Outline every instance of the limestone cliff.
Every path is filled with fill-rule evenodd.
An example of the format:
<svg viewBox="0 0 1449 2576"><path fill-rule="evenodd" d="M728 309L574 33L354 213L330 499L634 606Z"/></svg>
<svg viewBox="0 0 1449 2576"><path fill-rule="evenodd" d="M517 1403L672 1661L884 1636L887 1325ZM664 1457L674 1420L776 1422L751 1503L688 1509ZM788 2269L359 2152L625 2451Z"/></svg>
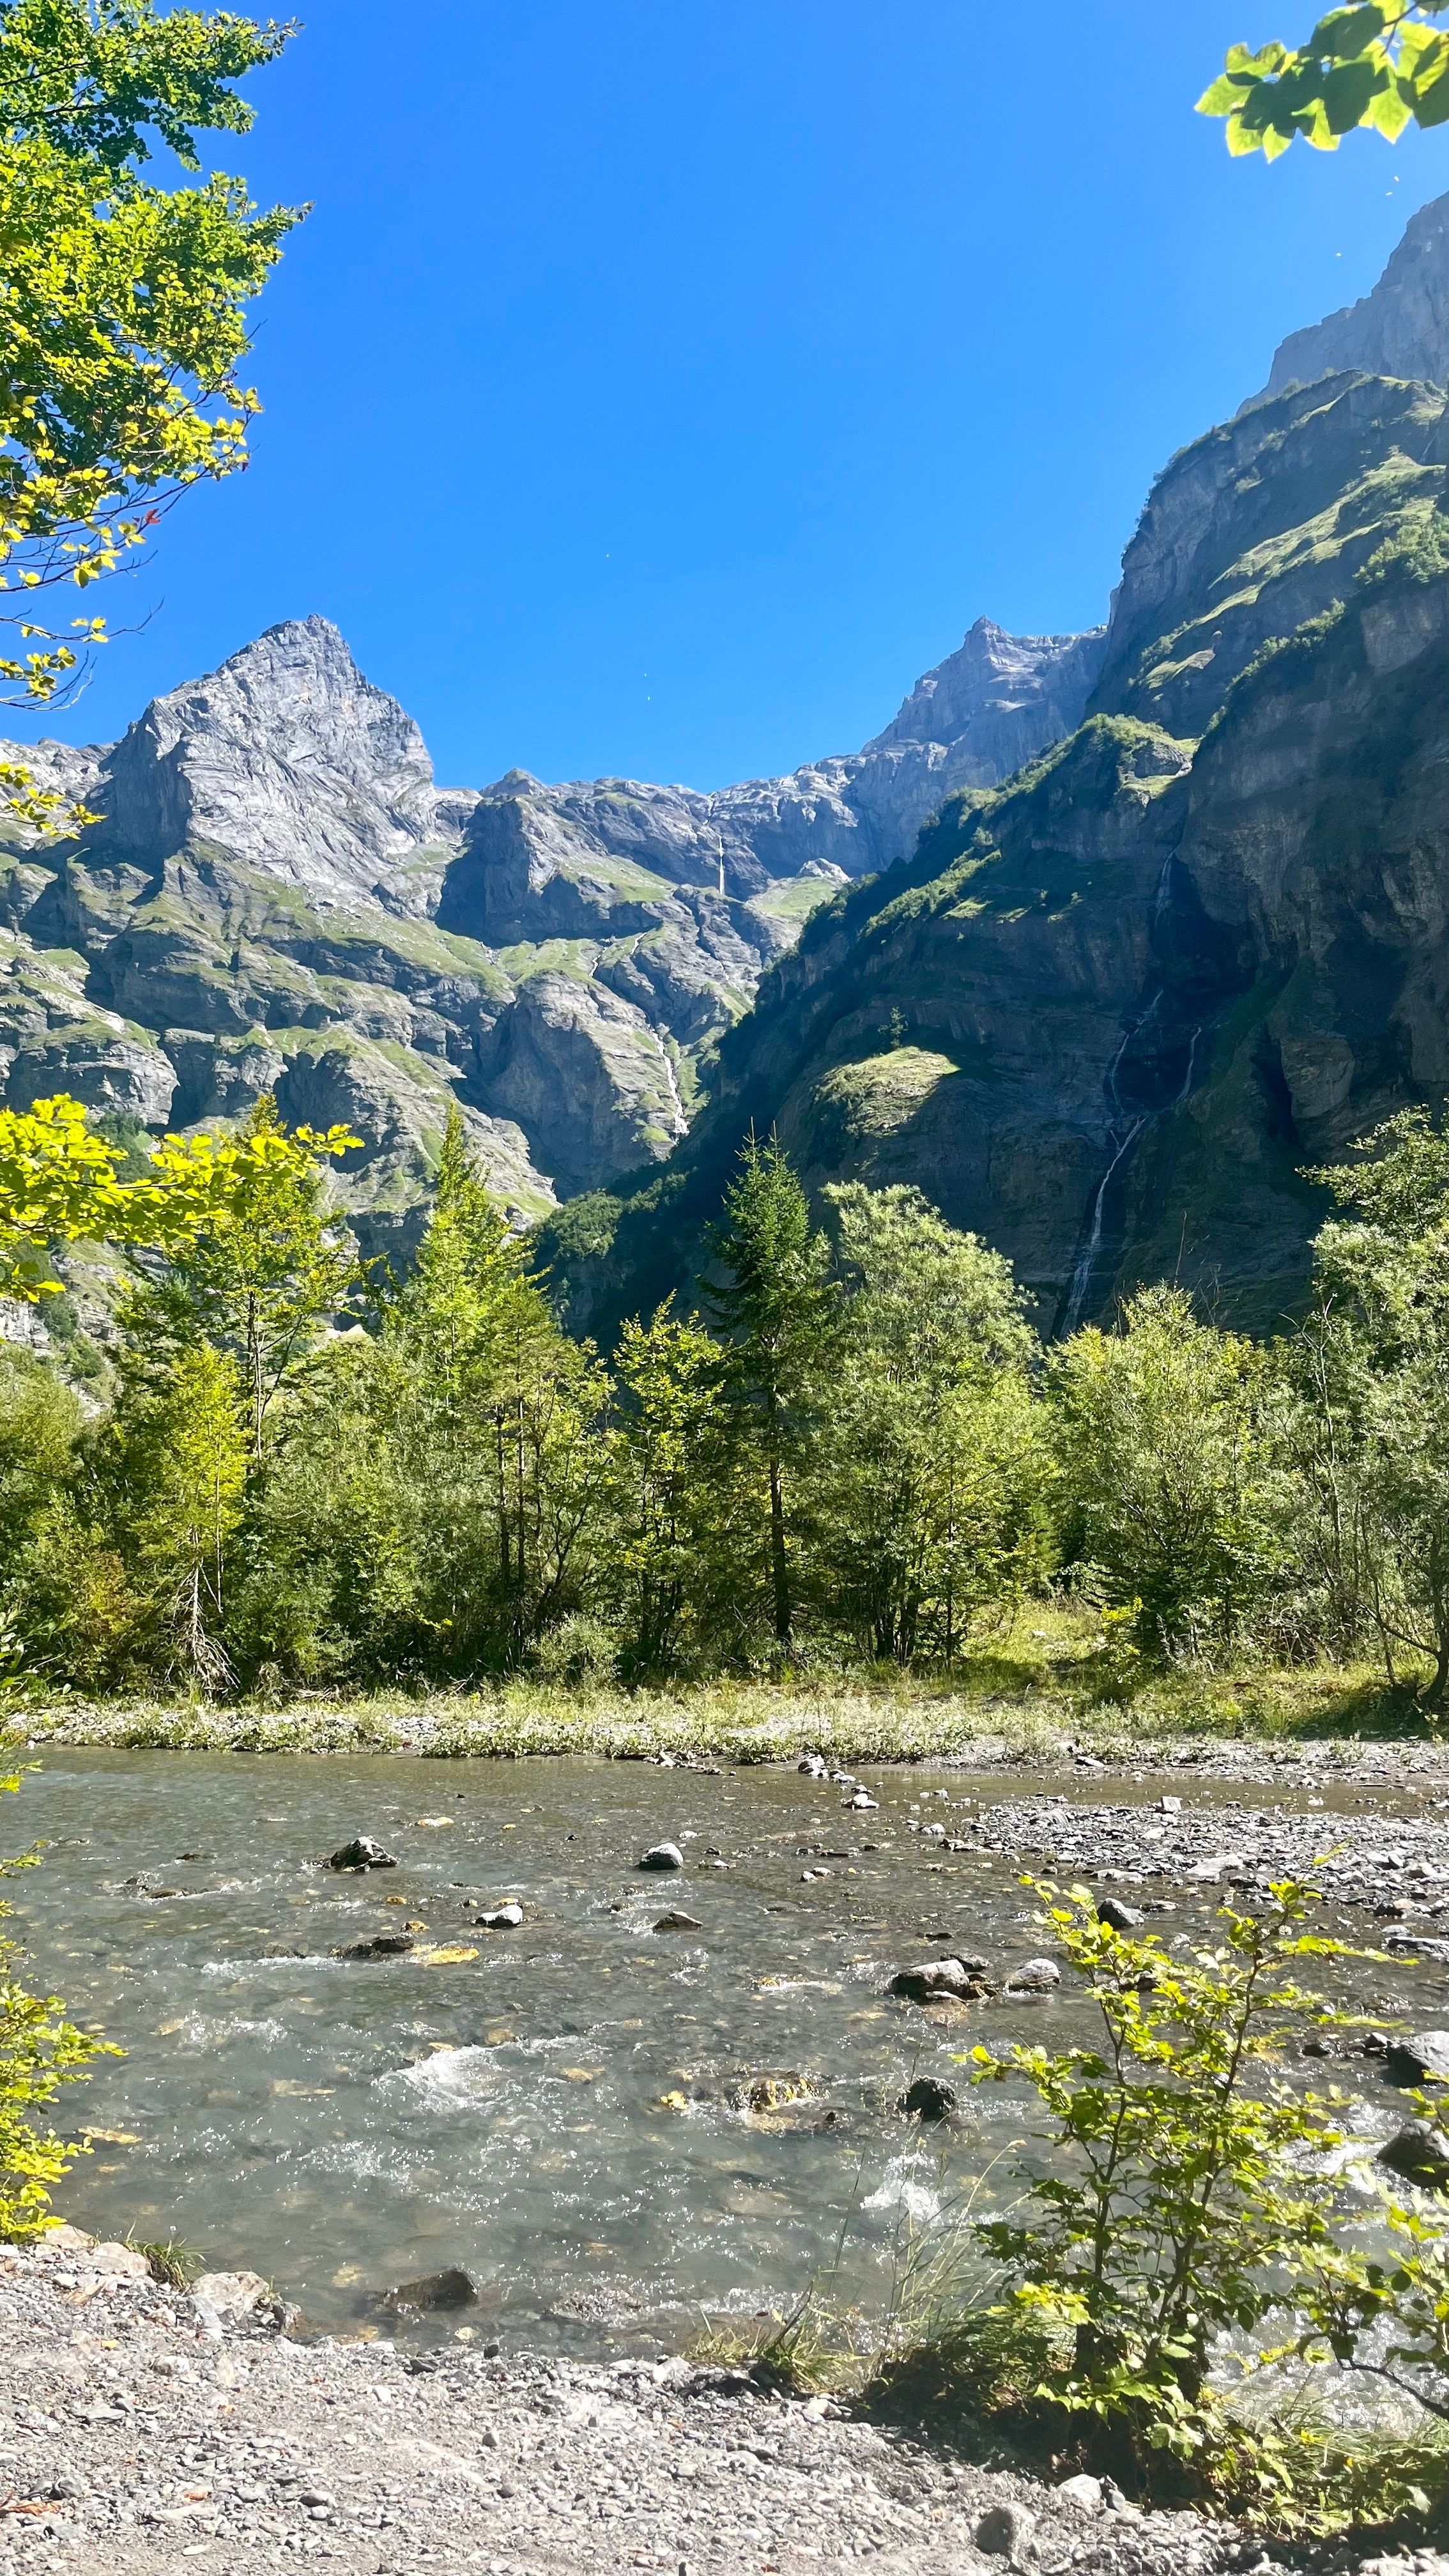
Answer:
<svg viewBox="0 0 1449 2576"><path fill-rule="evenodd" d="M342 1194L372 1241L410 1224L452 1101L459 1103L491 1186L522 1221L567 1195L668 1157L719 1039L749 1008L761 976L837 886L904 853L950 783L996 779L1077 721L1096 667L1099 638L1011 639L981 620L957 655L920 683L893 726L867 751L711 795L617 779L550 788L517 770L486 790L439 790L417 724L359 672L337 630L315 616L271 629L211 674L155 700L117 745L14 753L100 815L76 843L56 847L16 824L0 846L0 1074L16 1106L61 1088L154 1129L235 1116L268 1089L290 1120L348 1121L365 1141L341 1172Z"/></svg>

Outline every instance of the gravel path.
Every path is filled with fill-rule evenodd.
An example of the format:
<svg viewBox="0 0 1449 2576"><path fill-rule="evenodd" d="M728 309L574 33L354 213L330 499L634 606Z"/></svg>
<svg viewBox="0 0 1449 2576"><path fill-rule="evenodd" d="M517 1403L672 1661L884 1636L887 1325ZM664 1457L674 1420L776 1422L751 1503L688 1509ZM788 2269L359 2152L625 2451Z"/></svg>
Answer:
<svg viewBox="0 0 1449 2576"><path fill-rule="evenodd" d="M636 2569L662 2576L816 2576L858 2565L888 2576L981 2576L1016 2559L1042 2576L1208 2576L1233 2567L1270 2569L1260 2550L1190 2516L1088 2510L1022 2478L974 2469L811 2403L766 2398L731 2375L675 2361L590 2368L541 2360L408 2352L387 2344L296 2344L274 2329L219 2324L211 2299L157 2288L126 2249L99 2247L68 2229L41 2249L0 2255L0 2568L63 2568L75 2576L180 2576L193 2568L294 2569L304 2557L355 2576L617 2576ZM975 2538L992 2508L999 2523L989 2552Z"/></svg>

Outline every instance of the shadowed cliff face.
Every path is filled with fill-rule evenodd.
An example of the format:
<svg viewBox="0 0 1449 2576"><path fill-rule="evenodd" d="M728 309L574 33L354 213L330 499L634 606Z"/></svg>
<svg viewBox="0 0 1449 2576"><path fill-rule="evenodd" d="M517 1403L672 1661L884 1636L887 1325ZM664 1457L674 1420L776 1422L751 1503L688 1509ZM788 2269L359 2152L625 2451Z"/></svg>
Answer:
<svg viewBox="0 0 1449 2576"><path fill-rule="evenodd" d="M1449 1092L1449 532L1444 519L1445 395L1424 387L1342 376L1262 405L1181 455L1159 480L1131 544L1090 717L1074 736L1002 789L950 798L906 866L838 898L764 982L754 1013L723 1046L716 1096L647 1198L566 1210L547 1233L573 1283L575 1317L597 1330L687 1279L743 1131L777 1124L813 1189L842 1176L920 1185L948 1216L1010 1254L1050 1330L1107 1312L1121 1290L1165 1273L1201 1287L1223 1314L1270 1326L1301 1296L1319 1197L1301 1175L1397 1105Z"/></svg>

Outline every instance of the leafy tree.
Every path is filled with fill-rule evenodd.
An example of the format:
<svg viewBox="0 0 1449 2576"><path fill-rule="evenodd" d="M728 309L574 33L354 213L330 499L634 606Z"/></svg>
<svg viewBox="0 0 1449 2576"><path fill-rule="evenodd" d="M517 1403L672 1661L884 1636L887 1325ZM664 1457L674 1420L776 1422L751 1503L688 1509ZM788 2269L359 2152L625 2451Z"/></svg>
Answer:
<svg viewBox="0 0 1449 2576"><path fill-rule="evenodd" d="M1361 1213L1329 1219L1314 1241L1317 1309L1299 1344L1306 1431L1295 1463L1316 1515L1318 1541L1346 1607L1355 1597L1377 1636L1392 1681L1396 1651L1430 1661L1425 1704L1439 1711L1449 1698L1449 1140L1423 1111L1410 1109L1361 1141L1362 1161L1317 1173L1343 1205Z"/></svg>
<svg viewBox="0 0 1449 2576"><path fill-rule="evenodd" d="M1067 1550L1078 1563L1096 1569L1118 1603L1140 1601L1146 1631L1156 1646L1191 1645L1233 1635L1275 1579L1279 1549L1273 1407L1276 1391L1269 1364L1258 1346L1201 1322L1183 1291L1159 1286L1127 1301L1116 1333L1086 1328L1054 1354L1049 1379L1067 1511Z"/></svg>
<svg viewBox="0 0 1449 2576"><path fill-rule="evenodd" d="M29 603L60 584L87 590L142 542L164 508L194 482L228 475L246 462L246 419L258 404L237 373L249 347L245 308L273 267L297 210L256 211L239 180L217 174L192 185L161 186L144 172L158 142L185 173L200 170L199 134L248 131L253 113L233 84L280 52L291 30L221 12L155 11L150 0L10 0L0 13L0 227L5 243L5 290L0 332L0 585L25 599L15 651L0 660L0 673L20 703L49 704L79 675L86 649L106 639L102 620L82 614L66 629L38 621ZM42 828L66 817L20 765L0 772L0 796Z"/></svg>
<svg viewBox="0 0 1449 2576"><path fill-rule="evenodd" d="M1226 120L1227 149L1237 157L1261 150L1271 161L1300 136L1316 149L1334 150L1345 134L1363 126L1394 142L1411 121L1426 129L1449 119L1449 36L1430 22L1443 14L1449 0L1368 0L1368 4L1336 7L1319 20L1304 43L1294 48L1274 40L1255 51L1242 43L1229 48L1224 70L1197 102L1199 112Z"/></svg>
<svg viewBox="0 0 1449 2576"><path fill-rule="evenodd" d="M616 1356L615 1422L608 1468L609 1527L601 1551L600 1585L622 1633L625 1677L675 1670L688 1635L697 1641L722 1626L721 1609L738 1597L742 1518L737 1452L722 1396L723 1354L712 1336L674 1317L666 1303L647 1327L633 1320L625 1325Z"/></svg>
<svg viewBox="0 0 1449 2576"><path fill-rule="evenodd" d="M740 1152L738 1174L726 1195L722 1220L711 1230L710 1247L725 1282L706 1290L706 1302L728 1338L727 1385L752 1430L767 1492L770 1605L775 1642L783 1653L791 1647L797 1602L792 1561L798 1550L792 1480L802 1454L831 1340L837 1301L829 1278L830 1256L826 1237L812 1229L805 1195L777 1135L762 1144L752 1130Z"/></svg>
<svg viewBox="0 0 1449 2576"><path fill-rule="evenodd" d="M606 1468L600 1425L607 1384L593 1354L560 1333L522 1243L510 1233L472 1167L461 1122L452 1118L443 1146L430 1219L413 1270L400 1282L384 1274L373 1279L377 1334L332 1345L254 1497L247 1547L252 1566L237 1614L250 1648L270 1660L373 1671L516 1667L549 1627L577 1607Z"/></svg>
<svg viewBox="0 0 1449 2576"><path fill-rule="evenodd" d="M237 1131L167 1138L151 1157L152 1192L167 1218L165 1259L144 1269L125 1318L132 1344L164 1359L198 1338L233 1357L245 1384L253 1451L261 1456L271 1407L283 1386L294 1380L357 1278L355 1259L323 1204L324 1164L360 1142L344 1127L286 1130L271 1098L264 1095Z"/></svg>
<svg viewBox="0 0 1449 2576"><path fill-rule="evenodd" d="M179 1671L209 1690L229 1684L234 1677L223 1643L229 1554L241 1525L250 1449L243 1387L232 1357L202 1341L180 1351L158 1380L151 1370L124 1387L111 1437L107 1477L113 1499L113 1524L122 1535L132 1586L168 1674Z"/></svg>
<svg viewBox="0 0 1449 2576"><path fill-rule="evenodd" d="M829 1385L822 1395L812 1463L816 1564L829 1605L872 1656L907 1662L923 1644L952 1655L977 1609L1009 1598L1045 1572L1049 1554L1048 1461L1026 1370L1036 1344L1006 1260L949 1226L916 1190L847 1184L824 1193L835 1220L845 1299Z"/></svg>
<svg viewBox="0 0 1449 2576"><path fill-rule="evenodd" d="M121 1179L127 1153L94 1129L82 1104L65 1094L38 1101L28 1113L0 1108L0 1293L32 1303L61 1291L61 1283L47 1275L47 1255L55 1245L81 1240L151 1241L171 1224L175 1212L143 1183Z"/></svg>
<svg viewBox="0 0 1449 2576"><path fill-rule="evenodd" d="M0 1568L7 1572L55 1497L65 1491L74 1472L76 1445L85 1421L81 1405L48 1364L13 1347L0 1347Z"/></svg>

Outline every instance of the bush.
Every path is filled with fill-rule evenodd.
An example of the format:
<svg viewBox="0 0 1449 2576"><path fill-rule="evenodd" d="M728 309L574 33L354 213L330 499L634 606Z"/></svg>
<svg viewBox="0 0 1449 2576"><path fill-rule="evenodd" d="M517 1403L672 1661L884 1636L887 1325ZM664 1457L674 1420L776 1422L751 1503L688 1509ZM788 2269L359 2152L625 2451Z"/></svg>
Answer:
<svg viewBox="0 0 1449 2576"><path fill-rule="evenodd" d="M31 2243L60 2222L49 2212L50 2187L65 2174L74 2155L86 2151L75 2142L66 2142L36 2119L52 2105L61 2086L82 2078L97 2054L119 2054L67 2021L59 1998L34 1996L18 1981L18 1952L15 1943L0 1936L0 2241ZM34 1864L34 1855L0 1862L0 1876ZM0 1780L0 1792L19 1791L19 1777ZM0 1918L12 1910L0 1904Z"/></svg>

